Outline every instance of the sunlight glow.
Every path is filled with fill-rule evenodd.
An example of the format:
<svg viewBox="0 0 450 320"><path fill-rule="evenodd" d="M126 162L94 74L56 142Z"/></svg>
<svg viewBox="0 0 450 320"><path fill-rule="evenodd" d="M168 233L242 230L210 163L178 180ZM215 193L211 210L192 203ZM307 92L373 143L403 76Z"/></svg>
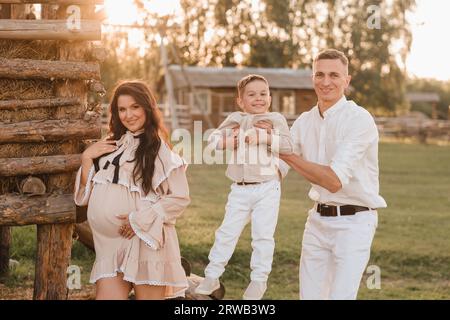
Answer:
<svg viewBox="0 0 450 320"><path fill-rule="evenodd" d="M139 20L139 11L135 4L133 0L105 0L104 3L108 17L108 23L115 24L130 24L134 23ZM144 1L144 5L147 10L159 16L172 15L176 15L181 12L181 8L179 0L148 0Z"/></svg>
<svg viewBox="0 0 450 320"><path fill-rule="evenodd" d="M413 16L412 22L413 40L410 56L408 57L406 65L410 74L420 77L434 78L442 80L450 80L450 65L449 61L450 53L450 42L446 39L449 37L444 35L450 28L450 20L447 18L450 11L450 1L432 0L418 0L416 13Z"/></svg>
<svg viewBox="0 0 450 320"><path fill-rule="evenodd" d="M120 24L127 25L135 23L138 19L139 13L137 8L135 5L133 0L105 0L104 5L106 10L108 23L113 24Z"/></svg>
<svg viewBox="0 0 450 320"><path fill-rule="evenodd" d="M145 6L149 11L158 15L159 16L173 15L177 15L181 10L180 1L178 0L151 0L146 2Z"/></svg>
<svg viewBox="0 0 450 320"><path fill-rule="evenodd" d="M445 36L445 31L450 30L450 19L447 18L450 11L450 1L434 0L417 0L417 7L416 12L412 13L409 19L413 34L413 41L411 51L406 62L406 68L409 74L420 77L436 78L442 80L450 80L450 64L448 60L450 56L450 43ZM135 5L133 0L105 0L104 5L108 16L107 23L121 25L130 25L140 21L140 11ZM145 0L144 5L147 10L159 16L172 15L175 21L183 16L180 4L180 0ZM215 36L223 36L224 29L209 29L205 35L205 40L209 41ZM260 8L265 4L259 0L250 0L253 9ZM136 45L143 40L133 34L130 40L131 43ZM312 47L319 46L318 40L313 40ZM394 44L396 47L404 44ZM305 32L305 30L299 30L299 32Z"/></svg>

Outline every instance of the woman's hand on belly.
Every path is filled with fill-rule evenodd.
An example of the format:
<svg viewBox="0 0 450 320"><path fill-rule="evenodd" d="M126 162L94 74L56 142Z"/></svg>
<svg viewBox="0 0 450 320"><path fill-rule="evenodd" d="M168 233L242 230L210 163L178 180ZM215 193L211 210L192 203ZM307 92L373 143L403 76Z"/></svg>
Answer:
<svg viewBox="0 0 450 320"><path fill-rule="evenodd" d="M129 214L126 214L122 215L116 215L117 218L121 220L122 220L122 225L119 229L119 234L123 237L127 239L130 239L135 236L135 234L130 224L129 219Z"/></svg>

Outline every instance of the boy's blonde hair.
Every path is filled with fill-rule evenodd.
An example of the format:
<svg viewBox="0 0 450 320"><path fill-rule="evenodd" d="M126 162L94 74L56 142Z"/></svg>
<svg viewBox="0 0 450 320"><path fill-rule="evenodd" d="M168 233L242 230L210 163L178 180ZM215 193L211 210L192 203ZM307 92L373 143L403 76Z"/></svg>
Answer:
<svg viewBox="0 0 450 320"><path fill-rule="evenodd" d="M246 86L251 82L256 81L261 81L265 82L268 87L269 85L269 84L266 78L260 75L254 74L249 74L238 81L237 85L238 97L240 97L242 96Z"/></svg>

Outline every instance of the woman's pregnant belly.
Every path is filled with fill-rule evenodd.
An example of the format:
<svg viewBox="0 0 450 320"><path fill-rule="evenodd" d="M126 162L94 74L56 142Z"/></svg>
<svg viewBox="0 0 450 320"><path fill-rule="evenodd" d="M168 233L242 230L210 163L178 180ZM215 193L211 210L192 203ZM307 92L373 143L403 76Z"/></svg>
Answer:
<svg viewBox="0 0 450 320"><path fill-rule="evenodd" d="M111 184L94 184L94 186L90 198L88 208L88 221L93 233L99 233L112 238L120 237L118 232L120 227L124 223L123 220L118 219L116 215L126 215L136 210L136 202L135 195L129 192L128 188L121 185L109 183Z"/></svg>

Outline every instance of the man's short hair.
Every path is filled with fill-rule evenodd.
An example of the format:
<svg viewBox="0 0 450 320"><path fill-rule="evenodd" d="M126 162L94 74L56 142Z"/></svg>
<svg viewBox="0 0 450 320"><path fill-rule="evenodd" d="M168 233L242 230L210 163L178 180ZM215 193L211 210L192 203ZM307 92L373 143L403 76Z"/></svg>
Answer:
<svg viewBox="0 0 450 320"><path fill-rule="evenodd" d="M319 52L316 57L315 57L313 62L315 63L319 60L337 60L337 59L341 61L345 67L348 67L349 63L348 59L344 53L338 50L334 49L326 49L326 50Z"/></svg>
<svg viewBox="0 0 450 320"><path fill-rule="evenodd" d="M241 97L243 93L245 88L250 82L256 81L258 81L256 80L265 82L269 87L269 84L266 78L260 75L253 74L249 74L238 81L237 85L238 97Z"/></svg>

